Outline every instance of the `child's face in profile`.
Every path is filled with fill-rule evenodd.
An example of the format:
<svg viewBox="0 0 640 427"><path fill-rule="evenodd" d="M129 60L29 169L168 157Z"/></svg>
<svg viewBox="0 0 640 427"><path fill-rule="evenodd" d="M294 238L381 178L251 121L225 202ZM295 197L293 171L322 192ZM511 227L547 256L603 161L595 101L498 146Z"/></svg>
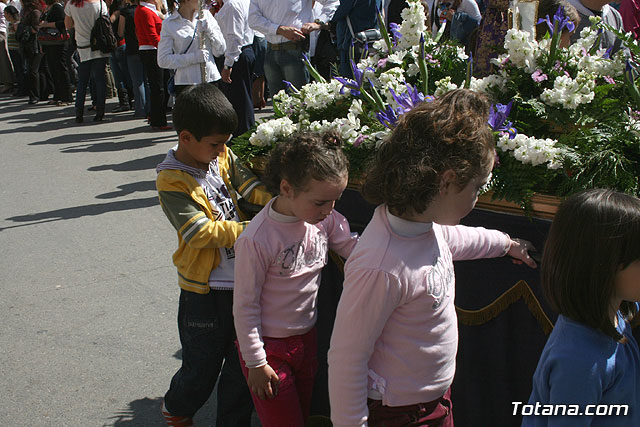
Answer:
<svg viewBox="0 0 640 427"><path fill-rule="evenodd" d="M470 213L476 203L481 190L488 182L493 164L492 161L490 169L481 175L473 178L461 189L455 182L455 178L444 187L432 202L435 212L434 222L444 225L455 225L459 224L460 220Z"/></svg>
<svg viewBox="0 0 640 427"><path fill-rule="evenodd" d="M333 210L335 203L341 196L347 184L347 176L337 181L319 181L311 178L304 190L295 191L291 185L284 179L282 180L280 196L278 198L278 211L283 214L296 217L301 220L311 224L315 224L320 222L326 218Z"/></svg>
<svg viewBox="0 0 640 427"><path fill-rule="evenodd" d="M209 170L209 164L222 153L224 152L226 142L229 140L231 135L227 134L214 134L202 137L200 141L196 140L194 136L189 131L182 131L179 136L180 142L178 149L180 156L179 160L188 165L205 170Z"/></svg>
<svg viewBox="0 0 640 427"><path fill-rule="evenodd" d="M635 302L640 301L640 260L636 260L623 269L618 272L615 277L615 286L617 299L626 301ZM619 307L615 307L617 311Z"/></svg>

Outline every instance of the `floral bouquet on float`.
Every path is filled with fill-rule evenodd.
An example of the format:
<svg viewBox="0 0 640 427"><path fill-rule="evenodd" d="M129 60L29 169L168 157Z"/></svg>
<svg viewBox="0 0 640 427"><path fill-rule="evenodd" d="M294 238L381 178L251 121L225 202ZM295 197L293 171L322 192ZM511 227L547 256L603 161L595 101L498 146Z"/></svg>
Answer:
<svg viewBox="0 0 640 427"><path fill-rule="evenodd" d="M298 130L337 131L346 143L345 150L352 164L351 177L360 177L367 160L388 136L400 117L416 105L460 86L487 93L494 102L489 123L496 135L497 161L489 187L493 192L493 197L515 202L528 209L535 193L563 196L589 187L609 187L638 195L638 178L640 174L640 95L635 85L633 72L621 53L597 50L603 25L597 20L582 31L580 39L567 48L559 48L559 36L564 26L571 25L560 11L553 17L544 17L551 31L538 43L525 31L510 29L505 39L505 53L494 60L497 72L482 79L473 78L473 61L456 42L441 40L442 34L429 34L425 25L425 12L419 0L409 0L401 25L392 25L389 32L381 25L383 36L359 62L352 62L353 79L336 77L328 82L316 72L307 60L307 66L315 81L300 88L290 87L273 96L274 116L234 141L234 151L246 161L267 154L272 146ZM633 41L620 32L627 44Z"/></svg>

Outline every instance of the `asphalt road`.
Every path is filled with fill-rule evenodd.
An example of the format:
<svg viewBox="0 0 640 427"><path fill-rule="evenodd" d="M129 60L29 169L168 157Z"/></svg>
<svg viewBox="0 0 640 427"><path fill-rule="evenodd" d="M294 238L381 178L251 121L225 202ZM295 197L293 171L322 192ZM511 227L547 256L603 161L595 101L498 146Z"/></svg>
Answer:
<svg viewBox="0 0 640 427"><path fill-rule="evenodd" d="M0 367L2 387L0 394L0 426L163 426L159 408L171 377L181 363L176 320L179 289L171 257L178 240L158 203L155 187L155 167L176 142L175 131L152 132L143 120L131 118L132 112L107 114L107 122L92 123L92 114L85 115L85 124L74 124L74 107L28 106L25 98L4 97L0 97L0 145L2 149L0 176L0 313L2 328L0 339ZM214 426L215 402L212 398L196 417L197 425ZM115 98L107 101L107 113L117 104Z"/></svg>

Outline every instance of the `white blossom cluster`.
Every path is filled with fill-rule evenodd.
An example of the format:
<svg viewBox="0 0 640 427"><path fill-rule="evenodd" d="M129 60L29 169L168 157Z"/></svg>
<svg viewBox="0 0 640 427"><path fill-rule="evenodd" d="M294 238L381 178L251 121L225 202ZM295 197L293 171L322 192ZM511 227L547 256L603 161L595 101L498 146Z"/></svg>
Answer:
<svg viewBox="0 0 640 427"><path fill-rule="evenodd" d="M448 76L436 82L435 83L436 89L434 93L434 96L439 96L444 94L459 87L456 84L451 81L451 78L452 77Z"/></svg>
<svg viewBox="0 0 640 427"><path fill-rule="evenodd" d="M399 67L394 67L384 72L378 77L376 87L381 90L385 97L387 102L394 108L398 106L389 89L393 90L396 94L400 94L406 92L406 78L403 69Z"/></svg>
<svg viewBox="0 0 640 427"><path fill-rule="evenodd" d="M259 146L267 146L286 138L298 130L298 126L288 117L284 117L282 118L270 120L260 124L248 140L252 145Z"/></svg>
<svg viewBox="0 0 640 427"><path fill-rule="evenodd" d="M340 94L342 84L336 80L333 79L326 83L314 82L307 84L300 89L301 104L304 108L317 109L322 109L337 99L346 97L348 95Z"/></svg>
<svg viewBox="0 0 640 427"><path fill-rule="evenodd" d="M561 106L566 109L576 109L579 105L588 103L592 101L595 95L594 91L595 85L595 75L582 70L580 70L575 79L568 76L559 76L554 81L554 87L551 89L545 89L540 96L541 100L549 105Z"/></svg>
<svg viewBox="0 0 640 427"><path fill-rule="evenodd" d="M537 42L531 39L529 33L525 31L514 29L509 29L505 37L504 47L507 51L506 57L517 67L531 73L537 69L536 60L540 55L541 51ZM500 65L505 59L505 55L502 55L496 60L491 61Z"/></svg>
<svg viewBox="0 0 640 427"><path fill-rule="evenodd" d="M426 22L426 17L424 8L420 0L407 0L407 7L401 12L402 22L399 29L402 36L398 42L398 49L409 49L416 45L419 45L421 35L424 35L427 29L425 22Z"/></svg>
<svg viewBox="0 0 640 427"><path fill-rule="evenodd" d="M537 139L534 137L529 137L523 134L517 134L514 139L509 139L509 134L503 134L498 138L497 147L504 152L513 151L513 157L524 164L530 164L534 166L545 164L548 169L560 169L563 165L563 157L567 152L567 148L561 148L557 146L557 141L552 139Z"/></svg>
<svg viewBox="0 0 640 427"><path fill-rule="evenodd" d="M486 77L479 79L472 77L470 83L470 89L471 89L477 92L485 93L489 93L489 88L496 88L502 92L505 91L508 79L503 75L504 71L501 71L500 74L492 74Z"/></svg>
<svg viewBox="0 0 640 427"><path fill-rule="evenodd" d="M273 96L273 103L278 105L278 110L284 114L291 115L300 111L302 104L300 97L296 96L292 96L288 94L285 90L282 90Z"/></svg>

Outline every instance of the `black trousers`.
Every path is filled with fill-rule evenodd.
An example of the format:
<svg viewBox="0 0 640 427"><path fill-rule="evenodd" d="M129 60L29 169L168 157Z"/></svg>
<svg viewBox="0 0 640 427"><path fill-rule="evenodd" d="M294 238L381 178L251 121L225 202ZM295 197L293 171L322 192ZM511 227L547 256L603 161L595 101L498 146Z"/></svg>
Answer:
<svg viewBox="0 0 640 427"><path fill-rule="evenodd" d="M65 44L46 46L43 47L44 53L53 82L54 89L53 100L59 101L70 102L71 100L70 79L66 61L68 57L67 51L68 49L68 42L63 43Z"/></svg>
<svg viewBox="0 0 640 427"><path fill-rule="evenodd" d="M154 127L161 127L167 125L166 108L166 81L165 74L166 70L160 68L157 63L157 50L139 50L140 58L144 66L145 74L149 83L150 91L150 124Z"/></svg>
<svg viewBox="0 0 640 427"><path fill-rule="evenodd" d="M233 64L231 75L232 83L226 83L220 80L220 88L232 105L238 117L238 127L232 136L237 136L243 134L254 126L255 120L252 93L253 76L255 63L255 55L251 45L242 48L242 52L237 61ZM217 60L221 69L223 64L224 58Z"/></svg>
<svg viewBox="0 0 640 427"><path fill-rule="evenodd" d="M30 100L40 100L40 66L43 58L43 54L39 52L34 53L27 50L24 51L26 63L26 81L25 83L28 96Z"/></svg>
<svg viewBox="0 0 640 427"><path fill-rule="evenodd" d="M164 398L166 408L172 415L192 417L207 401L219 377L217 398L218 403L216 426L250 426L253 405L248 386L241 370L239 357L234 342L236 337L232 313L232 291L211 290L208 294L198 294L181 289L178 316L178 326L182 348L182 366L172 379L170 387Z"/></svg>

